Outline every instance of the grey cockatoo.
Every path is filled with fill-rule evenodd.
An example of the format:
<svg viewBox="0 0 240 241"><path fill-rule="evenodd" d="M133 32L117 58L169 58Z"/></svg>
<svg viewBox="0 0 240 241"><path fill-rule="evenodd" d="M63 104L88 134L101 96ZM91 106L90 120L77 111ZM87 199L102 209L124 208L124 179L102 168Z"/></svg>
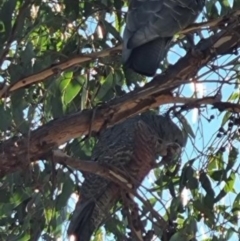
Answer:
<svg viewBox="0 0 240 241"><path fill-rule="evenodd" d="M186 142L186 135L173 123L169 117L155 115L148 111L147 113L131 118L104 131L100 135L99 140L94 149L91 160L98 163L118 168L126 174L130 176L135 180L133 184L134 188L138 188L144 178L154 166L156 163L156 159L160 156L172 156L181 154L181 148L185 146ZM113 206L121 199L120 188L116 183L91 173L86 173L84 181L81 188L80 198L77 204L70 223L68 231L68 235L74 235L76 241L89 241L93 233L105 220Z"/></svg>
<svg viewBox="0 0 240 241"><path fill-rule="evenodd" d="M164 57L168 49L170 41L175 34L189 25L194 22L204 6L205 0L130 0L130 3L123 38L123 50L122 54L123 64L138 73L148 76L153 76L159 66L160 62Z"/></svg>

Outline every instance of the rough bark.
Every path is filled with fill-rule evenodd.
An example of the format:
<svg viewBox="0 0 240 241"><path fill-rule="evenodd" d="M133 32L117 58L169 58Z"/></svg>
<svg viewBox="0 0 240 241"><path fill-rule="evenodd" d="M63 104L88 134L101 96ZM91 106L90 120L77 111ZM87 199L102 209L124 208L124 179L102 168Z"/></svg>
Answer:
<svg viewBox="0 0 240 241"><path fill-rule="evenodd" d="M149 108L156 107L163 104L170 103L185 103L186 99L174 98L168 94L173 89L194 79L199 69L204 66L210 61L214 60L217 56L232 53L239 47L240 41L238 33L240 32L240 24L237 20L237 16L239 15L239 11L237 11L222 19L222 23L229 22L228 26L223 28L220 32L206 39L200 41L200 42L193 51L188 53L173 66L171 66L162 74L158 75L149 83L142 88L136 90L91 110L84 110L52 121L34 131L30 132L29 136L23 137L14 137L0 144L0 166L1 164L0 176L10 173L20 168L24 168L30 161L35 161L46 156L51 150L72 139L83 135L87 135L90 131L97 132L103 128L109 127L129 117L137 114ZM228 109L239 112L239 106L231 103L223 103L210 98L202 100L202 103L210 104L214 104L216 108Z"/></svg>

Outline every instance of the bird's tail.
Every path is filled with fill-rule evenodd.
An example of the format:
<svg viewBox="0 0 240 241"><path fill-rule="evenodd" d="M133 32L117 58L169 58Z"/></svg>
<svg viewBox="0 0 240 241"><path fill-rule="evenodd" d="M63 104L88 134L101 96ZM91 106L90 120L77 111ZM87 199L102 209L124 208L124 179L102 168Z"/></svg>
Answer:
<svg viewBox="0 0 240 241"><path fill-rule="evenodd" d="M92 235L94 231L94 229L91 224L91 216L93 212L95 205L95 204L92 200L91 202L87 202L82 204L81 203L77 204L76 208L72 217L71 220L70 224L68 228L68 235L70 236L74 236L74 241L90 241Z"/></svg>
<svg viewBox="0 0 240 241"><path fill-rule="evenodd" d="M168 47L168 45L171 40L171 38L159 38L152 41L138 47L132 50L130 56L125 65L133 70L138 73L147 76L153 76L156 72L156 71L159 66L161 60L163 59Z"/></svg>

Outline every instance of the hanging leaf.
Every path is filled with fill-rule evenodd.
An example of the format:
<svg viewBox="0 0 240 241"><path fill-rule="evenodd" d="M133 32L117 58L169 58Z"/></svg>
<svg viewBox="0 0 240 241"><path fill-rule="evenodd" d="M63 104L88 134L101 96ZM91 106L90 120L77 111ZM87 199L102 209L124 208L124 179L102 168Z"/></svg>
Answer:
<svg viewBox="0 0 240 241"><path fill-rule="evenodd" d="M203 187L207 194L208 195L211 197L214 197L215 195L215 193L213 189L212 188L211 182L210 181L206 173L205 172L201 172L200 175L200 179L199 179L201 183L202 187Z"/></svg>

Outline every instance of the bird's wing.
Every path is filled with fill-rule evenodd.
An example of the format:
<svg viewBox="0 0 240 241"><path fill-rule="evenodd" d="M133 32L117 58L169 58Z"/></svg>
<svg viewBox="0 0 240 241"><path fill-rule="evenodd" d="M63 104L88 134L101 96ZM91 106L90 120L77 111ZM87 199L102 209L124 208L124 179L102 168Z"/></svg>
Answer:
<svg viewBox="0 0 240 241"><path fill-rule="evenodd" d="M154 39L160 36L153 32L147 36L142 37L142 38L135 41L134 39L134 35L137 31L141 31L147 28L148 28L150 33L158 15L159 18L160 16L161 10L163 6L163 1L161 0L131 0L129 6L129 8L127 16L126 25L124 35L124 39L128 42L126 46L130 49L137 47Z"/></svg>
<svg viewBox="0 0 240 241"><path fill-rule="evenodd" d="M115 126L104 131L100 136L99 140L94 149L91 160L100 164L111 166L122 169L130 162L134 147L133 144L133 136L134 132L133 128L135 119L127 121L127 124L123 123ZM85 199L97 198L99 196L98 193L101 195L106 189L109 183L109 181L99 176L89 173L85 175L85 180L82 186L82 198Z"/></svg>
<svg viewBox="0 0 240 241"><path fill-rule="evenodd" d="M131 0L129 6L129 8L127 18L127 25L128 29L132 32L134 32L146 26L147 25L151 25L155 20L155 15L161 11L163 5L163 1L161 0Z"/></svg>
<svg viewBox="0 0 240 241"><path fill-rule="evenodd" d="M132 49L142 45L153 40L157 38L167 38L172 37L180 30L186 27L193 22L194 22L200 11L202 10L203 4L198 4L203 0L132 0L129 6L129 8L124 36L125 40L127 40L127 48Z"/></svg>
<svg viewBox="0 0 240 241"><path fill-rule="evenodd" d="M82 240L89 241L91 236L94 231L106 218L114 204L119 200L121 193L118 185L97 175L90 173L85 173L85 179L81 188L80 199L75 208L68 230L68 235L75 235L76 241ZM94 149L92 157L92 161L94 161L104 165L108 165L111 167L118 168L126 173L132 173L129 169L129 163L135 167L134 163L131 161L136 150L136 133L138 134L141 132L136 125L136 122L140 117L135 117L104 131L100 136L99 140ZM145 174L145 168L142 172Z"/></svg>
<svg viewBox="0 0 240 241"><path fill-rule="evenodd" d="M165 143L169 143L178 141L181 147L181 131L168 119L164 117L157 117L153 114L147 113L145 115L137 116L130 119L104 131L100 136L99 140L93 152L92 160L102 164L106 164L118 168L131 178L134 189L139 187L144 178L154 166L158 154L162 155L166 152ZM121 197L121 193L118 185L99 176L89 173L85 175L85 179L81 189L80 200L76 206L75 210L68 229L68 235L75 235L77 241L89 241L92 234L106 218L112 208ZM161 142L158 141L161 137Z"/></svg>
<svg viewBox="0 0 240 241"><path fill-rule="evenodd" d="M115 184L110 181L92 173L85 173L84 175L85 179L81 187L80 198L79 202L77 204L68 229L68 235L75 235L76 240L80 240L89 241L93 232L106 217L114 204L120 195L119 189ZM131 160L134 146L132 141L133 137L133 128L131 128L131 123L123 124L121 125L117 125L112 128L105 130L100 136L99 140L94 149L92 157L92 161L115 167L124 166Z"/></svg>

